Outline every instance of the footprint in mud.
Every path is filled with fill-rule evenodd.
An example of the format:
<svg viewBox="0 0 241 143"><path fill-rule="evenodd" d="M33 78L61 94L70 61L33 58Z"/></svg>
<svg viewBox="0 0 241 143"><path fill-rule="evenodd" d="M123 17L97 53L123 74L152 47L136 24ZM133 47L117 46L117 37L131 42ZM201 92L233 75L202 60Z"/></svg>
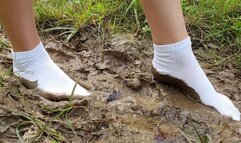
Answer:
<svg viewBox="0 0 241 143"><path fill-rule="evenodd" d="M47 48L48 53L49 53L54 60L59 62L63 63L71 59L75 59L73 58L75 57L62 51L54 48Z"/></svg>
<svg viewBox="0 0 241 143"><path fill-rule="evenodd" d="M132 60L132 59L129 54L130 53L128 53L124 50L105 50L104 49L103 54L107 56L111 56L113 58L123 61L128 62Z"/></svg>

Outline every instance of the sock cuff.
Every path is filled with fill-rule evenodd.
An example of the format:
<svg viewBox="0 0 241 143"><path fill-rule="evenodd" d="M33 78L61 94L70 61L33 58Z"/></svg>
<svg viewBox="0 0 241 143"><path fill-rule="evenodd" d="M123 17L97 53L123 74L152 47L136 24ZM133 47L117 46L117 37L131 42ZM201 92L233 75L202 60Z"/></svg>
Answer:
<svg viewBox="0 0 241 143"><path fill-rule="evenodd" d="M22 60L29 59L27 60L35 58L42 53L45 52L45 49L43 44L40 40L40 42L34 49L27 51L20 52L16 52L12 51L12 58L17 61L20 60Z"/></svg>
<svg viewBox="0 0 241 143"><path fill-rule="evenodd" d="M180 50L187 47L191 47L191 40L189 36L187 38L179 42L171 44L163 45L157 45L153 43L153 45L155 52L172 52Z"/></svg>

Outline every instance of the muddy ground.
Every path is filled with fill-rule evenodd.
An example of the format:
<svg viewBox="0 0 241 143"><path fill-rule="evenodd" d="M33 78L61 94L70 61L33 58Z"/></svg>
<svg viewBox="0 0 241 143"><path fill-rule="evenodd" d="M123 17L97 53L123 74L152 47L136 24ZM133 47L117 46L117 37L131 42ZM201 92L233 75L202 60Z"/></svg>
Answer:
<svg viewBox="0 0 241 143"><path fill-rule="evenodd" d="M47 34L43 34L42 38L53 60L67 73L79 83L92 91L93 96L82 100L64 101L59 102L49 101L41 97L35 88L15 77L11 74L2 79L0 92L1 96L0 101L0 142L6 143L21 142L50 142L56 139L56 142L82 143L153 143L166 143L205 142L208 138L215 143L237 143L241 142L241 122L235 122L230 119L220 115L214 109L204 106L198 101L190 99L177 88L155 81L150 71L152 56L151 41L142 36L136 36L133 34L125 34L113 35L100 33L94 28L88 27L81 31L68 43L64 43L58 35L58 33ZM207 61L212 60L203 51L203 47L195 46L195 52L198 58L212 82L219 92L223 93L230 97L241 111L241 80L237 70L234 70L231 65L221 69L210 66ZM1 65L0 70L4 71L11 68L12 61L9 49L1 49L2 54L0 58Z"/></svg>

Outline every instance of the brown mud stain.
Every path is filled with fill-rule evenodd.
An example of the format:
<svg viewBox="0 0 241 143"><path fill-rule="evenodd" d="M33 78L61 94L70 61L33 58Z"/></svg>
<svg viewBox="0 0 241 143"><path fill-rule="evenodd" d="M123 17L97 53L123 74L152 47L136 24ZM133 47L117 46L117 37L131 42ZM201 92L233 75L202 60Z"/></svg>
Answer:
<svg viewBox="0 0 241 143"><path fill-rule="evenodd" d="M17 128L22 141L27 142L49 142L54 139L60 142L72 142L125 143L171 143L177 142L184 143L189 141L196 142L200 142L198 134L202 136L210 135L215 142L241 142L241 124L218 114L215 110L189 98L176 88L165 84L156 82L153 78L151 71L152 50L150 41L143 39L137 39L131 34L124 34L106 37L96 37L96 31L88 27L82 34L74 37L68 45L57 41L56 39L61 40L55 35L43 35L44 42L48 51L55 62L71 77L84 85L93 92L93 96L85 99L55 102L46 100L39 94L35 88L28 88L17 78L11 74L6 76L1 76L2 81L0 91L1 96L0 101L0 142L15 142L19 141L16 131ZM211 80L220 92L223 92L233 99L239 109L241 109L241 86L235 86L241 81L228 69L221 72L205 69ZM9 61L10 51L2 51L6 57L0 57L1 64L0 69L2 71L11 68L11 61Z"/></svg>

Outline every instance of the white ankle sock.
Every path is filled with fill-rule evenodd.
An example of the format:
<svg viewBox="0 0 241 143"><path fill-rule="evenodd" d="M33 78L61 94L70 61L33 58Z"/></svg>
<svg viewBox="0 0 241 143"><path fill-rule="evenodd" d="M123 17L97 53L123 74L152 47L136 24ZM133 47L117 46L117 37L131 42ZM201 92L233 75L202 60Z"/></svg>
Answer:
<svg viewBox="0 0 241 143"><path fill-rule="evenodd" d="M201 68L192 51L190 36L188 38L180 42L174 44L166 45L154 45L154 58L152 63L154 68L161 74L168 75L179 79L185 82L188 86L193 88L199 95L202 102L207 105L212 106L216 109L222 114L231 117L235 120L240 120L240 113L236 107L233 104L229 98L224 95L217 93L205 74Z"/></svg>
<svg viewBox="0 0 241 143"><path fill-rule="evenodd" d="M52 60L48 54L42 43L40 41L39 45L35 48L29 51L19 52L12 52L13 62L13 68L14 72L17 76L21 77L30 81L37 81L38 87L40 90L46 93L50 93L56 95L71 95L72 92L75 84L75 82L66 75ZM85 89L79 85L77 85L75 89L74 95L77 96L87 96L91 94Z"/></svg>

